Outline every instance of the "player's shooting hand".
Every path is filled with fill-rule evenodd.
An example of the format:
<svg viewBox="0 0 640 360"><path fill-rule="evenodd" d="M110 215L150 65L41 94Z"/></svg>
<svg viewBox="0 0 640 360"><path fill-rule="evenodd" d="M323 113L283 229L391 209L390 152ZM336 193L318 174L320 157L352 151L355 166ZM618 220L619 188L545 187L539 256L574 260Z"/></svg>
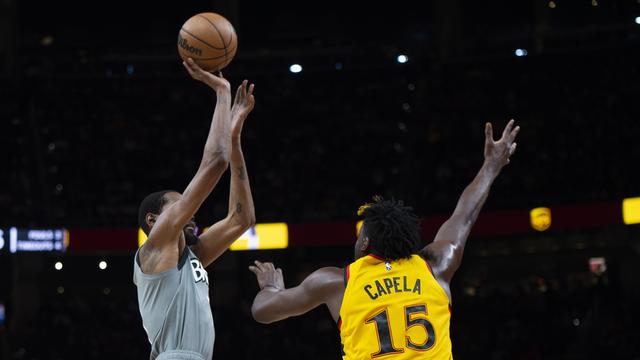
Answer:
<svg viewBox="0 0 640 360"><path fill-rule="evenodd" d="M505 128L500 139L495 141L493 137L492 123L486 123L485 130L485 150L484 148L485 163L492 165L498 170L510 162L510 158L516 150L516 146L515 139L520 129L519 125L514 128L514 121L512 118Z"/></svg>
<svg viewBox="0 0 640 360"><path fill-rule="evenodd" d="M280 268L275 268L273 263L267 262L263 263L259 261L255 261L255 266L249 266L249 270L253 272L256 275L259 286L261 290L266 287L277 291L285 289L282 271Z"/></svg>
<svg viewBox="0 0 640 360"><path fill-rule="evenodd" d="M204 70L199 66L190 57L185 61L183 61L183 65L187 70L192 78L196 80L200 81L208 85L218 93L225 91L230 94L230 83L223 77L221 72L216 73L218 74L213 74Z"/></svg>
<svg viewBox="0 0 640 360"><path fill-rule="evenodd" d="M254 83L248 86L248 81L244 80L237 90L234 102L231 110L232 116L232 138L239 138L245 120L254 107L255 103L255 99L253 95L254 87Z"/></svg>

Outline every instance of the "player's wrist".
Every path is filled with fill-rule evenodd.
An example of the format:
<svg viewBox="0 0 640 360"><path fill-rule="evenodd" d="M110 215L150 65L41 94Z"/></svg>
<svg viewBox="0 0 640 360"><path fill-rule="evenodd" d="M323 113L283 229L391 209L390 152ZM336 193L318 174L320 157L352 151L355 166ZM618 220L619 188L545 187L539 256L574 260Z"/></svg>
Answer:
<svg viewBox="0 0 640 360"><path fill-rule="evenodd" d="M493 176L497 176L499 173L502 167L499 163L499 162L493 159L485 159L485 161L482 168L490 175Z"/></svg>
<svg viewBox="0 0 640 360"><path fill-rule="evenodd" d="M275 292L277 292L283 290L279 287L271 284L266 284L268 285L263 286L261 290L265 290Z"/></svg>
<svg viewBox="0 0 640 360"><path fill-rule="evenodd" d="M220 101L224 101L226 103L230 103L231 97L230 88L223 85L219 85L217 86L209 85L212 87L216 94L216 98Z"/></svg>

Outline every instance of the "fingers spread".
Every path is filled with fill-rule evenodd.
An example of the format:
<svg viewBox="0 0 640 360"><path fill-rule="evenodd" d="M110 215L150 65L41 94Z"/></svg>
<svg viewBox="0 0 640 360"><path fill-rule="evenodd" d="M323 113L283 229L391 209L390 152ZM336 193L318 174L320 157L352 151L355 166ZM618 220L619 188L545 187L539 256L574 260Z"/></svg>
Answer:
<svg viewBox="0 0 640 360"><path fill-rule="evenodd" d="M487 122L485 126L485 135L486 141L493 141L493 133L492 124L489 122Z"/></svg>
<svg viewBox="0 0 640 360"><path fill-rule="evenodd" d="M253 84L252 83L249 87L248 95L251 96L253 93L255 85Z"/></svg>
<svg viewBox="0 0 640 360"><path fill-rule="evenodd" d="M509 136L510 141L514 141L520 130L520 126L516 126L514 130L510 133L510 138Z"/></svg>
<svg viewBox="0 0 640 360"><path fill-rule="evenodd" d="M196 73L202 70L192 58L188 58L186 63L189 68L191 71Z"/></svg>
<svg viewBox="0 0 640 360"><path fill-rule="evenodd" d="M511 119L508 123L503 132L502 137L505 138L510 134L514 124L514 119Z"/></svg>
<svg viewBox="0 0 640 360"><path fill-rule="evenodd" d="M192 77L194 75L194 71L191 68L188 62L183 61L182 63L185 68L189 73Z"/></svg>
<svg viewBox="0 0 640 360"><path fill-rule="evenodd" d="M243 86L243 84L239 85L241 86L238 86L235 97L235 103L239 103L243 92L242 90Z"/></svg>
<svg viewBox="0 0 640 360"><path fill-rule="evenodd" d="M257 267L253 266L250 266L248 267L250 271L257 275L260 271Z"/></svg>

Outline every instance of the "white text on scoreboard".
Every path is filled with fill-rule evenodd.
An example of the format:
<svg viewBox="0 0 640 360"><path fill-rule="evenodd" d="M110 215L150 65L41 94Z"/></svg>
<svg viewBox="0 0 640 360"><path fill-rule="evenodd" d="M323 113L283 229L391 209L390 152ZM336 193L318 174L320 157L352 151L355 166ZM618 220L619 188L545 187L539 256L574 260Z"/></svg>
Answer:
<svg viewBox="0 0 640 360"><path fill-rule="evenodd" d="M58 229L20 229L15 227L9 228L9 250L11 253L22 252L32 252L39 251L44 252L61 251L65 251L69 241L69 234L68 230L60 228Z"/></svg>

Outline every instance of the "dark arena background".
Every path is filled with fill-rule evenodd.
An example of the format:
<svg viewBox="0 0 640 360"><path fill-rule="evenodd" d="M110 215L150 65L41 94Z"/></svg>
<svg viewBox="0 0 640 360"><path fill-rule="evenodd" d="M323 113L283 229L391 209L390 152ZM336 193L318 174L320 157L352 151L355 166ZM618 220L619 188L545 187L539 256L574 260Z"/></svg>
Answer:
<svg viewBox="0 0 640 360"><path fill-rule="evenodd" d="M353 259L358 207L377 194L406 201L420 215L425 245L431 239L483 162L483 124L491 120L497 133L513 117L521 127L517 151L496 182L469 240L462 266L453 280L452 338L454 359L640 359L640 37L640 0L588 0L331 2L319 1L118 1L100 2L1 0L0 7L0 355L1 359L148 359L150 346L143 328L132 278L134 253L138 247L137 208L145 194L166 188L184 189L199 165L215 102L210 89L191 79L180 63L176 47L177 33L184 21L198 12L222 13L237 29L239 50L224 74L234 88L245 78L256 84L256 107L244 126L243 143L258 218L252 250L229 251L208 268L216 334L215 359L340 359L340 335L326 308L267 326L253 321L249 307L259 287L247 268L255 259L274 262L283 269L286 286L294 286L319 266L344 266ZM227 173L195 217L205 227L226 216L229 178ZM278 231L259 230L276 222Z"/></svg>

